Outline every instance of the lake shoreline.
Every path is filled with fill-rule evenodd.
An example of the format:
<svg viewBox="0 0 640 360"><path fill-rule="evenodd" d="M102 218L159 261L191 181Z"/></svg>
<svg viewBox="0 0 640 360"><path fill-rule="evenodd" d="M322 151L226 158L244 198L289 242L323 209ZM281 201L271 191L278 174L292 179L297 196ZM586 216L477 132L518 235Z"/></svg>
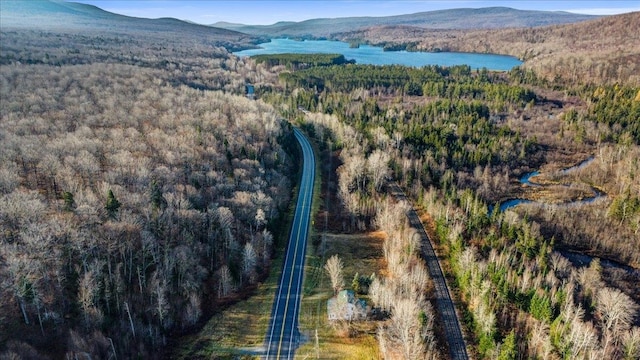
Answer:
<svg viewBox="0 0 640 360"><path fill-rule="evenodd" d="M257 44L257 48L233 52L234 55L242 57L263 54L301 53L305 54L316 53L336 53L344 55L348 59L354 59L357 64L372 65L401 65L415 67L434 65L447 67L461 65L469 65L473 70L485 68L494 71L508 71L517 66L521 65L523 62L513 56L497 54L453 52L427 52L402 50L396 51L385 50L383 47L361 44L357 47L353 47L350 43L332 40L296 40L285 38L274 38L265 43Z"/></svg>

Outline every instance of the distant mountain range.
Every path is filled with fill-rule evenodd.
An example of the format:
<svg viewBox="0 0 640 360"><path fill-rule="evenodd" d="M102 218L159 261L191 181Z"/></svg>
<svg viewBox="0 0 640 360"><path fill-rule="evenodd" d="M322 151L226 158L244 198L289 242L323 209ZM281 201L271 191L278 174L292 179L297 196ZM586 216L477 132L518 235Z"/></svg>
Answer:
<svg viewBox="0 0 640 360"><path fill-rule="evenodd" d="M183 35L193 35L211 39L215 43L234 44L247 46L258 41L256 37L231 30L197 24L172 18L151 19L131 17L112 13L92 5L70 2L51 0L37 0L7 1L3 0L0 4L0 23L3 31L10 28L33 29L54 29L58 31L100 31L112 33L143 33L147 35L160 38L165 34L169 34L173 37Z"/></svg>
<svg viewBox="0 0 640 360"><path fill-rule="evenodd" d="M567 12L556 12L520 10L504 7L475 8L467 8L433 11L404 15L381 17L354 17L314 19L298 22L279 22L272 25L249 25L220 22L211 25L217 27L254 35L276 37L313 37L317 38L329 37L333 34L380 26L408 26L432 29L460 29L465 30L474 29L519 28L572 23L593 19L598 16L576 14Z"/></svg>
<svg viewBox="0 0 640 360"><path fill-rule="evenodd" d="M7 1L3 0L0 4L0 23L3 29L18 28L122 32L142 32L156 36L166 33L176 36L183 34L211 37L228 44L234 43L238 46L249 46L262 40L275 37L310 38L323 38L342 33L375 27L386 26L398 27L407 26L426 29L475 29L520 28L579 22L595 18L594 16L560 12L528 11L502 7L497 7L474 9L453 9L384 17L351 17L327 19L314 19L298 22L281 22L271 25L248 25L219 22L210 26L196 24L172 18L151 19L131 17L112 13L91 5L54 0L39 0Z"/></svg>
<svg viewBox="0 0 640 360"><path fill-rule="evenodd" d="M302 38L331 38L355 43L382 46L389 49L407 49L417 51L453 51L510 54L526 61L524 65L551 79L558 77L574 80L579 78L600 82L640 83L640 36L637 30L640 26L640 12L601 17L560 12L526 11L503 7L445 10L386 17L355 17L328 19L315 19L298 22L280 22L272 25L262 26L225 23L217 23L212 26L201 25L172 18L151 19L130 17L111 13L91 5L54 0L0 0L0 29L5 50L10 44L5 42L7 32L41 30L88 38L85 45L95 51L95 46L104 35L111 35L110 46L122 47L143 46L161 51L170 43L180 45L176 53L200 48L206 49L213 45L233 51L252 47L271 38L279 37ZM18 54L23 61L41 61L37 50L31 49L32 54ZM104 50L102 56L111 59L120 53ZM56 61L77 61L70 55ZM66 46L62 36L59 44L48 46ZM129 61L139 61L139 57ZM118 45L115 40L124 42Z"/></svg>
<svg viewBox="0 0 640 360"><path fill-rule="evenodd" d="M515 56L525 61L523 67L535 69L538 74L550 79L561 78L574 82L579 79L600 83L618 83L640 84L640 34L636 29L640 28L640 11L601 17L591 20L568 24L536 27L490 29L452 30L430 29L411 26L380 26L333 34L332 39L359 44L366 44L393 49L407 49L415 51L441 51L487 53L495 53Z"/></svg>

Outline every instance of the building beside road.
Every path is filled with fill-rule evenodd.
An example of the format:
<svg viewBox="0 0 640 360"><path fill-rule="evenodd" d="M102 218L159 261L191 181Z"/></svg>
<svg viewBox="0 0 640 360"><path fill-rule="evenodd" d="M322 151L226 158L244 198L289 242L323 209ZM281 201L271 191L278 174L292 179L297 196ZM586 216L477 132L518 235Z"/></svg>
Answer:
<svg viewBox="0 0 640 360"><path fill-rule="evenodd" d="M345 320L349 321L356 320L364 320L367 318L368 310L365 300L355 298L355 293L351 290L341 290L338 294L327 301L327 309L328 319L332 321L341 320Z"/></svg>

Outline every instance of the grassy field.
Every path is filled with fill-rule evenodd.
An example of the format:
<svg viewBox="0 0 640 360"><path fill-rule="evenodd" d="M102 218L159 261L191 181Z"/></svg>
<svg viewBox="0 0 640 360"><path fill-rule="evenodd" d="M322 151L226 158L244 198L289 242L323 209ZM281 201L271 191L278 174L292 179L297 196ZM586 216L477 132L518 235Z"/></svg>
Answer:
<svg viewBox="0 0 640 360"><path fill-rule="evenodd" d="M276 249L275 257L271 264L268 277L262 282L258 284L255 290L245 298L214 314L197 333L183 337L173 350L170 357L176 359L258 359L263 350L264 340L267 329L280 275L282 270L285 249L289 234L289 230L284 230L279 236L278 243L283 244ZM297 201L297 187L293 193L290 209L286 217L286 229L290 229L293 218L293 210Z"/></svg>
<svg viewBox="0 0 640 360"><path fill-rule="evenodd" d="M332 359L380 359L375 333L377 328L377 323L371 321L347 323L343 322L333 324L328 321L326 303L333 294L329 280L323 268L324 260L334 254L338 254L343 261L345 283L347 288L351 288L351 281L356 273L367 276L374 272L378 274L384 269L385 265L382 259L382 253L383 233L379 232L349 235L343 234L324 234L324 239L320 243L317 250L309 247L306 269L305 290L300 313L300 330L303 335L305 342L297 351L296 358L301 359L311 358ZM323 237L320 233L313 236Z"/></svg>
<svg viewBox="0 0 640 360"><path fill-rule="evenodd" d="M257 354L262 350L265 335L268 324L273 301L277 287L277 283L282 265L283 254L279 254L272 264L272 271L264 283L260 284L251 296L232 305L212 317L197 334L185 337L178 348L174 352L172 358L181 359L231 359L244 358L249 359L258 358Z"/></svg>
<svg viewBox="0 0 640 360"><path fill-rule="evenodd" d="M383 262L382 245L385 233L377 232L358 234L343 234L319 233L312 225L308 242L303 296L299 318L302 343L296 354L296 359L380 359L375 333L377 329L377 323L372 321L332 324L327 319L326 302L333 294L329 280L323 267L326 259L333 254L339 254L344 264L344 276L346 288L351 288L352 279L356 273L367 276L382 273L387 265ZM173 350L172 359L257 359L263 348L263 344L278 280L281 273L284 252L284 248L280 248L272 264L269 276L247 298L229 306L213 316L198 333L184 337L177 348ZM312 218L316 218L321 202L320 196L321 178L317 176L315 184ZM292 215L286 220L291 223Z"/></svg>

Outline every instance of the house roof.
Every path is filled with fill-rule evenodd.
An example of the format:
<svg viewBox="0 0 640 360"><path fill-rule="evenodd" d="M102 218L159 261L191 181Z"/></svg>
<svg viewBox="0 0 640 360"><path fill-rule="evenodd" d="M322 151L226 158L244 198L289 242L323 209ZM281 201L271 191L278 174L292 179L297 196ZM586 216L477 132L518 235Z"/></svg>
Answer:
<svg viewBox="0 0 640 360"><path fill-rule="evenodd" d="M342 290L335 296L327 300L328 306L333 306L333 304L337 302L340 303L348 303L365 307L366 303L363 299L356 299L354 291L350 290Z"/></svg>
<svg viewBox="0 0 640 360"><path fill-rule="evenodd" d="M342 290L337 294L337 298L344 301L345 300L350 303L353 303L355 300L355 293L351 290Z"/></svg>

